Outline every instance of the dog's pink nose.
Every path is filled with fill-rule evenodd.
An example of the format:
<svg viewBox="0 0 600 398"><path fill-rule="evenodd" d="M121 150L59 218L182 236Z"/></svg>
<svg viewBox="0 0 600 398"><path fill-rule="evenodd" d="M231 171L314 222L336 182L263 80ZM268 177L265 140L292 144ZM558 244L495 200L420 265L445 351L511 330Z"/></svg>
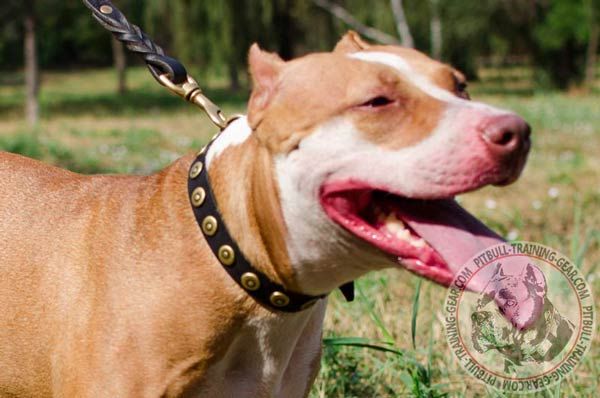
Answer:
<svg viewBox="0 0 600 398"><path fill-rule="evenodd" d="M505 156L518 155L529 150L530 144L530 138L531 128L520 116L510 114L491 117L482 130L482 135L490 150L494 155L503 157Z"/></svg>
<svg viewBox="0 0 600 398"><path fill-rule="evenodd" d="M519 116L512 114L505 114L489 117L481 127L481 135L490 154L494 160L500 166L495 185L506 185L511 183L517 179L525 163L531 144L530 138L531 130L530 126Z"/></svg>

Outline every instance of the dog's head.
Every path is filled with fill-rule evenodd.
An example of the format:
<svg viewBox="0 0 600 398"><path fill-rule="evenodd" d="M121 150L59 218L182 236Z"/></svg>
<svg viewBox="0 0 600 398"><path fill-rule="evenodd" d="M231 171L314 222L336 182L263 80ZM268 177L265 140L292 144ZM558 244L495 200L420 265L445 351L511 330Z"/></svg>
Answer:
<svg viewBox="0 0 600 398"><path fill-rule="evenodd" d="M415 50L393 46L368 45L351 31L338 44L333 52L312 54L287 62L254 46L250 49L249 60L253 88L248 111L248 122L254 136L270 153L285 227L286 247L295 276L302 291L312 294L324 293L373 269L399 265L442 284L449 284L458 267L476 252L502 240L455 203L453 196L490 184L503 185L513 182L522 170L530 146L528 125L516 114L469 100L464 76L458 71Z"/></svg>
<svg viewBox="0 0 600 398"><path fill-rule="evenodd" d="M539 268L532 263L524 267L514 264L504 264L499 263L488 285L480 295L475 311L471 314L472 338L474 348L481 353L496 349L514 364L520 364L524 362L541 362L553 360L565 347L571 338L574 328L571 322L562 316L546 296L547 288L545 277Z"/></svg>

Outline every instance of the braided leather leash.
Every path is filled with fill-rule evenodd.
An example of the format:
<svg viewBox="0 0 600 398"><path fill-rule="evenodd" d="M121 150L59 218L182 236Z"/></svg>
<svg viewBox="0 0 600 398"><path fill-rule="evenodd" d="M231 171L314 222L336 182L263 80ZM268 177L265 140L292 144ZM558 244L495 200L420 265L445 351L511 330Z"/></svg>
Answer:
<svg viewBox="0 0 600 398"><path fill-rule="evenodd" d="M228 120L217 106L204 96L197 82L190 76L182 63L175 59L165 55L164 50L159 46L137 26L130 23L121 11L113 5L110 0L83 0L84 5L92 11L94 17L102 26L113 34L115 38L124 44L127 49L143 58L151 74L159 83L178 95L201 108L207 113L211 120L215 124L222 130L228 125Z"/></svg>

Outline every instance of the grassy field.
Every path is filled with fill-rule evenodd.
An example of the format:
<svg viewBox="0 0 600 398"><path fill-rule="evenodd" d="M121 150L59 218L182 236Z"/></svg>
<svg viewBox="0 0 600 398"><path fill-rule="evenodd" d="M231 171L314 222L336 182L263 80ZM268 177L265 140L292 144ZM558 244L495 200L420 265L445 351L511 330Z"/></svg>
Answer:
<svg viewBox="0 0 600 398"><path fill-rule="evenodd" d="M581 269L595 287L597 308L600 303L600 95L596 94L537 92L529 86L527 76L518 71L505 71L511 78L504 81L498 71L483 71L483 83L473 84L472 97L517 111L529 121L534 131L534 144L527 168L519 182L505 188L487 188L460 198L463 205L508 238L541 242L556 248L573 258L582 258ZM0 149L21 153L85 173L112 172L147 173L158 170L189 150L198 149L216 130L200 112L162 90L141 68L129 72L130 91L124 96L114 95L114 77L111 70L96 70L73 73L51 73L43 75L42 120L39 128L32 132L22 122L23 89L20 75L6 76L0 80ZM326 341L321 373L310 397L481 396L503 396L486 389L465 375L454 360L445 342L441 318L445 289L397 270L368 275L357 282L358 301L346 304L337 292L333 294L326 322ZM595 345L575 374L555 388L538 396L597 396L600 389L600 338L597 334ZM229 114L243 111L247 95L227 93L216 80L206 93ZM390 352L360 347L365 341L385 342Z"/></svg>

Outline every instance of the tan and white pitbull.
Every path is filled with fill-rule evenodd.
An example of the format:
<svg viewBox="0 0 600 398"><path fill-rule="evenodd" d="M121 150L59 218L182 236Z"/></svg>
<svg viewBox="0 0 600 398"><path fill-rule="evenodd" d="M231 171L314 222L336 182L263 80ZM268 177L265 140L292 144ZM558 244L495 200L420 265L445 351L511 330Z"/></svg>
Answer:
<svg viewBox="0 0 600 398"><path fill-rule="evenodd" d="M390 46L370 46L350 31L331 53L317 53L286 62L253 46L248 57L254 85L247 116L236 121L213 143L207 156L208 174L223 218L242 251L254 266L291 290L314 295L325 293L372 270L400 266L445 285L464 260L500 239L452 201L453 196L490 184L507 184L518 178L529 148L529 128L522 119L512 113L469 100L461 73L414 50ZM187 174L194 155L186 156L158 174L147 176L81 176L16 155L2 153L0 163L0 397L306 397L319 368L325 298L308 310L292 314L270 311L257 304L227 274L207 246L191 210L187 190Z"/></svg>

